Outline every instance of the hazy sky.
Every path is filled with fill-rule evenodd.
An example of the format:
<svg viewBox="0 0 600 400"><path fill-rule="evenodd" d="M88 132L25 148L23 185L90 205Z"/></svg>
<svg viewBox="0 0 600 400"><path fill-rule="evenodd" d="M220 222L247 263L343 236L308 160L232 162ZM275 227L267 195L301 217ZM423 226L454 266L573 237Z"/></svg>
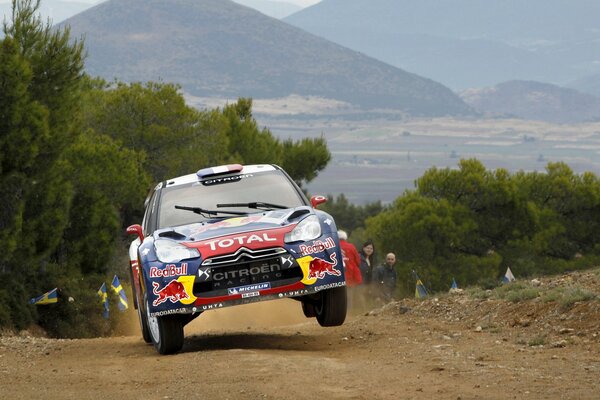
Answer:
<svg viewBox="0 0 600 400"><path fill-rule="evenodd" d="M322 0L272 0L270 1L283 2L292 3L305 7L318 3ZM94 4L98 3L101 1L105 1L103 0L73 0L71 1L78 2ZM8 3L12 0L0 0L0 3ZM65 0L68 1L70 0Z"/></svg>

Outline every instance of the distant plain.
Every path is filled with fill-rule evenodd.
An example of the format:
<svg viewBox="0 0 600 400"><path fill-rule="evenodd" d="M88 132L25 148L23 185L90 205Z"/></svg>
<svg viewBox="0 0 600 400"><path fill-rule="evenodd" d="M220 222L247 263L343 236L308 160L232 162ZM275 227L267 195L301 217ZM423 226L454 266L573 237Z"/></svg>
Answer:
<svg viewBox="0 0 600 400"><path fill-rule="evenodd" d="M297 140L306 137L326 137L332 156L330 163L307 188L311 194L344 194L352 203L363 204L380 200L389 204L406 190L415 188L415 180L430 168L457 168L460 158L477 158L489 169L505 168L510 171L544 171L548 162L566 162L576 174L588 171L600 176L600 122L573 124L554 124L545 122L514 119L500 119L408 118L400 116L396 118L370 117L341 102L331 102L324 99L294 96L283 99L254 100L253 113L260 126L268 128L280 139L291 138ZM188 102L199 108L221 107L228 100L218 99L202 99L188 97ZM379 115L384 115L386 110L380 110Z"/></svg>

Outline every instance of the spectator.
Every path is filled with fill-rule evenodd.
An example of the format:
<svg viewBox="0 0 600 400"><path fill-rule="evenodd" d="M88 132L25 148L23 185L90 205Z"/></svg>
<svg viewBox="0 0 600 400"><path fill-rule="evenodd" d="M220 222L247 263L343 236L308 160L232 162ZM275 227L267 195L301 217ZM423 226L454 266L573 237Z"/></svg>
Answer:
<svg viewBox="0 0 600 400"><path fill-rule="evenodd" d="M342 230L338 230L338 236L340 240L340 246L342 251L343 263L345 271L346 281L348 286L354 286L362 283L362 276L359 268L360 262L360 257L354 245L348 242L347 241L347 233Z"/></svg>
<svg viewBox="0 0 600 400"><path fill-rule="evenodd" d="M362 277L362 281L365 285L371 283L372 279L373 270L375 263L375 251L373 241L369 240L364 243L360 253L360 258L361 258L359 267Z"/></svg>
<svg viewBox="0 0 600 400"><path fill-rule="evenodd" d="M396 257L394 253L388 253L386 257L385 263L377 267L374 274L374 279L377 283L380 289L380 292L383 298L387 303L393 299L396 288L397 274L395 269Z"/></svg>

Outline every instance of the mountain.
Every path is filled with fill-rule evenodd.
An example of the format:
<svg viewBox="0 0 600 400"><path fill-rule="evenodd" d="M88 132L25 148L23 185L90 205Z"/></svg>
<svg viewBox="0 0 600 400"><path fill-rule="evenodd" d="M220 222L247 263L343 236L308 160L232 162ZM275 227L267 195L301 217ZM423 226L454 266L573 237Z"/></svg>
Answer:
<svg viewBox="0 0 600 400"><path fill-rule="evenodd" d="M43 0L40 5L39 14L44 22L49 18L54 23L58 23L91 7L93 5L85 2L54 0ZM11 15L12 9L12 5L11 1L6 3L0 3L0 22L5 18L8 20Z"/></svg>
<svg viewBox="0 0 600 400"><path fill-rule="evenodd" d="M257 10L266 15L270 16L274 18L281 19L294 13L302 9L303 8L299 6L291 3L276 1L262 0L232 0L237 3Z"/></svg>
<svg viewBox="0 0 600 400"><path fill-rule="evenodd" d="M574 90L544 83L529 81L511 81L499 84L493 87L482 89L471 89L460 93L463 100L482 113L492 116L509 116L523 119L540 120L556 123L571 123L595 121L600 121L600 98Z"/></svg>
<svg viewBox="0 0 600 400"><path fill-rule="evenodd" d="M584 76L600 72L600 65L596 60L600 50L600 30L597 23L600 18L600 3L596 0L504 0L500 1L478 0L324 0L287 17L284 21L317 35L409 71L432 78L454 89L493 85L508 80L535 80L562 84Z"/></svg>
<svg viewBox="0 0 600 400"><path fill-rule="evenodd" d="M600 97L600 73L584 77L574 81L568 84L567 86L585 93L591 94Z"/></svg>
<svg viewBox="0 0 600 400"><path fill-rule="evenodd" d="M228 0L109 0L63 22L70 25L74 38L84 34L88 55L86 66L88 73L110 79L116 78L126 81L161 80L180 84L186 92L196 96L235 98L241 96L257 98L275 98L295 94L341 100L368 109L396 109L412 115L453 115L471 113L470 109L456 94L441 84L386 64L313 35Z"/></svg>

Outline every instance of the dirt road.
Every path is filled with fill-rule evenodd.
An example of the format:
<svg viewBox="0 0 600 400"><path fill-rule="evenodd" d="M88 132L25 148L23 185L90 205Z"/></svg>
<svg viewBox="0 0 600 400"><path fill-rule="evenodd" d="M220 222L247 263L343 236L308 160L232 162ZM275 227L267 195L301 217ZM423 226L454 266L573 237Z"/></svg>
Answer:
<svg viewBox="0 0 600 400"><path fill-rule="evenodd" d="M299 303L287 299L206 312L186 327L186 341L182 352L172 356L160 356L140 339L132 320L132 336L82 340L57 340L25 336L5 336L0 338L0 399L341 399L600 399L600 332L597 300L576 306L567 313L550 309L551 305L528 302L525 306L491 300L477 300L451 296L424 302L407 301L391 304L368 314L351 315L342 327L326 329L303 317Z"/></svg>

